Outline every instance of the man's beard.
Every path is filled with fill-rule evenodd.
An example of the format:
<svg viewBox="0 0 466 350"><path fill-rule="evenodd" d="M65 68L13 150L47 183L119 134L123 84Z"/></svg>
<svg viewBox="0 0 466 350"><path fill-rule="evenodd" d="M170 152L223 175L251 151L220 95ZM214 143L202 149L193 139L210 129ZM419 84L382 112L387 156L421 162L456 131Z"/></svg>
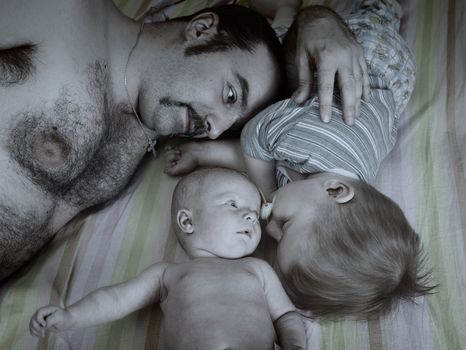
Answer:
<svg viewBox="0 0 466 350"><path fill-rule="evenodd" d="M172 100L168 97L164 97L159 100L160 106L171 107L183 107L188 109L191 116L190 121L190 130L186 133L182 133L177 136L194 137L203 134L207 132L205 118L199 115L190 104Z"/></svg>

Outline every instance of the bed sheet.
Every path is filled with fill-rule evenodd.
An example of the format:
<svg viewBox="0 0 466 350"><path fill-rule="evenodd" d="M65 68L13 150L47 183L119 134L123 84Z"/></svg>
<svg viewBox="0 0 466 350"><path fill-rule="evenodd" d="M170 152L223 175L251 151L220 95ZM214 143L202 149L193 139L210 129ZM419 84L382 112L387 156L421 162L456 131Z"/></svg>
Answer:
<svg viewBox="0 0 466 350"><path fill-rule="evenodd" d="M412 49L417 61L417 81L412 99L402 118L397 145L381 166L376 186L399 204L423 240L428 265L433 270L433 283L439 284L434 294L416 299L415 303L404 302L389 315L367 322L345 321L322 323L305 320L309 349L394 349L466 349L466 164L466 77L464 65L466 58L466 6L463 0L414 0L402 2L404 13L401 31ZM177 180L163 174L163 160L160 153L157 159L148 157L123 195L105 207L82 215L65 227L34 261L0 287L0 349L161 349L161 311L155 304L113 323L87 329L60 333L41 340L29 336L28 325L30 317L37 307L50 303L70 304L96 288L130 278L152 263L159 261L183 261L187 259L171 230L169 212L172 192ZM267 259L271 257L271 242L264 242L257 253ZM343 10L342 2L335 1L312 1Z"/></svg>

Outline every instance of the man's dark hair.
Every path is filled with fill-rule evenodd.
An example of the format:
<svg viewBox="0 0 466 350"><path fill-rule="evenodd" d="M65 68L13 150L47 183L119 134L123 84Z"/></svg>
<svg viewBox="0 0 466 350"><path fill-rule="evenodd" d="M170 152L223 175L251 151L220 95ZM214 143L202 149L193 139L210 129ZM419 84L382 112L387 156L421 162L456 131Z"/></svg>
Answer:
<svg viewBox="0 0 466 350"><path fill-rule="evenodd" d="M267 48L276 62L279 70L279 87L284 86L285 79L284 60L284 55L282 47L275 32L270 25L265 17L253 10L240 5L222 5L224 6L213 7L201 10L194 14L189 16L179 18L179 20L189 20L202 13L209 12L214 12L219 16L218 34L207 43L193 46L186 49L185 56L216 52L222 52L237 48L253 53L256 46L263 44Z"/></svg>

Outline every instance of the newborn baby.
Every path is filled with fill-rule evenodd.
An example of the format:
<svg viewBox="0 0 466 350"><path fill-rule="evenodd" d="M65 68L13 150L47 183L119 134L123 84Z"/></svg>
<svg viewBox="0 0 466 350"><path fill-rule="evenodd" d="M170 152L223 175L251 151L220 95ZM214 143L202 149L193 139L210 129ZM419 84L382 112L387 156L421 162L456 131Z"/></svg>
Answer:
<svg viewBox="0 0 466 350"><path fill-rule="evenodd" d="M216 168L198 170L183 178L175 189L172 202L172 222L179 241L191 260L184 263L156 263L131 280L111 286L98 289L75 303L64 308L50 305L38 309L31 319L30 330L33 335L44 337L46 330L58 331L91 326L119 319L153 302L160 302L163 315L165 349L231 349L272 350L277 337L282 349L304 349L306 341L303 323L289 299L273 269L263 260L247 256L255 250L260 240L261 232L258 218L261 202L258 190L246 177L232 170Z"/></svg>

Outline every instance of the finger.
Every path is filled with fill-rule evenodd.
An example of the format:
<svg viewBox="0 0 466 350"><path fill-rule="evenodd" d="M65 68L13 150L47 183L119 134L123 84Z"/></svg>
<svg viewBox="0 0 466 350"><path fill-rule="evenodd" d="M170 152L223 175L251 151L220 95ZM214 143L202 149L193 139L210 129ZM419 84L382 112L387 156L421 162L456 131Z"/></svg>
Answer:
<svg viewBox="0 0 466 350"><path fill-rule="evenodd" d="M29 327L30 331L31 334L37 337L43 337L45 332L45 331L44 327L40 327L42 326L35 320L32 320Z"/></svg>
<svg viewBox="0 0 466 350"><path fill-rule="evenodd" d="M362 71L362 80L363 78L362 92L363 100L368 103L370 96L370 87L368 71L367 64L363 56L362 56L359 61L360 67Z"/></svg>
<svg viewBox="0 0 466 350"><path fill-rule="evenodd" d="M312 78L310 64L309 56L307 54L305 50L300 50L301 53L299 57L298 72L298 89L294 92L293 97L294 101L298 103L302 103L306 101L310 97L312 85Z"/></svg>
<svg viewBox="0 0 466 350"><path fill-rule="evenodd" d="M174 161L178 161L181 158L179 154L174 152L172 152L165 155L165 161L166 163L170 163Z"/></svg>
<svg viewBox="0 0 466 350"><path fill-rule="evenodd" d="M358 61L354 60L353 65L354 86L355 90L354 94L355 98L355 118L358 118L360 113L360 103L362 96L362 71L361 69Z"/></svg>
<svg viewBox="0 0 466 350"><path fill-rule="evenodd" d="M54 309L51 307L47 306L40 309L36 312L36 318L41 325L44 326L45 326L47 317L54 312Z"/></svg>
<svg viewBox="0 0 466 350"><path fill-rule="evenodd" d="M178 175L179 171L178 170L178 163L174 162L170 163L171 164L166 165L164 172L169 175L174 175L172 176Z"/></svg>
<svg viewBox="0 0 466 350"><path fill-rule="evenodd" d="M60 322L60 318L56 312L53 313L46 317L46 322L45 329L52 330L54 330L54 328L53 328L56 324Z"/></svg>
<svg viewBox="0 0 466 350"><path fill-rule="evenodd" d="M336 69L322 68L322 64L318 64L318 94L320 106L320 113L322 121L328 123L331 118L331 109L333 97L334 84Z"/></svg>
<svg viewBox="0 0 466 350"><path fill-rule="evenodd" d="M37 336L38 332L37 330L39 326L38 326L37 322L33 319L30 320L29 329L31 334L35 336Z"/></svg>
<svg viewBox="0 0 466 350"><path fill-rule="evenodd" d="M356 98L355 93L355 79L352 70L345 68L339 71L338 80L340 91L342 96L343 112L343 118L346 124L350 125L354 125L355 113L355 102Z"/></svg>
<svg viewBox="0 0 466 350"><path fill-rule="evenodd" d="M169 149L165 149L165 154L169 154L174 153L181 154L181 150L179 148L175 147L171 148L171 146Z"/></svg>

